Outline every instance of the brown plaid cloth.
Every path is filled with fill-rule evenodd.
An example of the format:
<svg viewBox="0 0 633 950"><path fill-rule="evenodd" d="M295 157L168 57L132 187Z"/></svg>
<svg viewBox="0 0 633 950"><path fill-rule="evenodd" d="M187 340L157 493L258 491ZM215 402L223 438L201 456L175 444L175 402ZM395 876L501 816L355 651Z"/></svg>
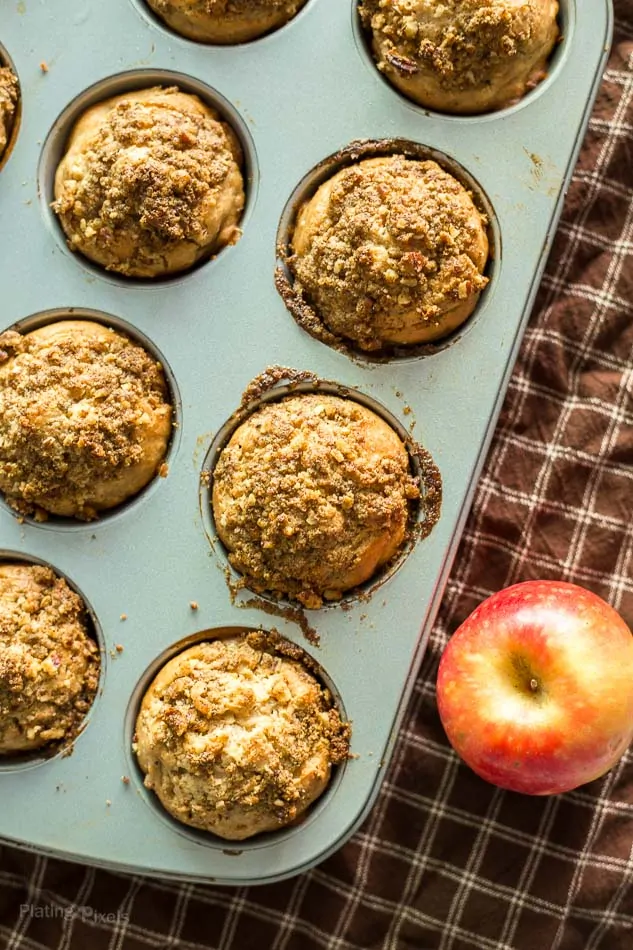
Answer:
<svg viewBox="0 0 633 950"><path fill-rule="evenodd" d="M591 588L611 602L633 625L633 63L633 0L616 0L616 36L612 55L547 270L433 636L380 798L361 830L338 853L308 874L270 886L234 889L166 883L104 872L0 848L0 945L8 950L107 950L157 948L232 950L406 950L633 950L633 751L603 779L563 796L539 799L505 793L477 779L450 751L440 725L433 696L437 664L446 639L481 599L501 587L529 578L563 578ZM19 905L29 903L48 915L21 914Z"/></svg>

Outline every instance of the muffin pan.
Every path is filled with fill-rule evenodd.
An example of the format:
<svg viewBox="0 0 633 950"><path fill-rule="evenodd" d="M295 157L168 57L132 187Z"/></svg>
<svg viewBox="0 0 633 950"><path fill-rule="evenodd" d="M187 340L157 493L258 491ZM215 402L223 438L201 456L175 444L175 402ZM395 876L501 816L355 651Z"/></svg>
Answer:
<svg viewBox="0 0 633 950"><path fill-rule="evenodd" d="M0 174L0 206L5 224L0 242L0 275L4 304L1 330L76 315L121 327L163 356L177 410L167 478L156 479L140 496L94 523L22 520L0 503L0 558L34 559L51 565L87 598L105 654L99 695L71 754L0 765L0 836L22 847L117 870L229 884L261 883L294 875L331 855L359 826L377 795L438 607L555 229L607 56L613 24L609 0L594 3L590 15L574 0L561 0L563 41L555 53L550 76L519 104L505 111L475 118L444 117L416 107L385 83L368 56L352 0L310 0L293 21L265 38L237 47L205 47L173 35L143 10L140 0L119 0L113 5L75 3L63 19L54 3L31 2L4 12L0 39L21 80L22 114L16 142ZM302 611L239 589L214 532L204 481L250 382L274 365L309 373L383 413L429 450L444 479L441 515L431 533L412 542L402 558L374 586L319 610ZM473 316L451 339L378 362L329 347L298 326L275 288L277 241L299 192L328 157L363 139L427 149L451 170L458 167L493 214L491 280ZM131 749L134 716L144 686L159 665L194 639L235 629L274 628L314 657L352 727L352 758L337 770L329 788L300 824L235 845L175 824L143 786ZM127 88L177 84L204 97L235 126L246 155L247 203L241 240L191 272L152 284L108 274L68 251L49 206L55 166L74 114L90 103Z"/></svg>

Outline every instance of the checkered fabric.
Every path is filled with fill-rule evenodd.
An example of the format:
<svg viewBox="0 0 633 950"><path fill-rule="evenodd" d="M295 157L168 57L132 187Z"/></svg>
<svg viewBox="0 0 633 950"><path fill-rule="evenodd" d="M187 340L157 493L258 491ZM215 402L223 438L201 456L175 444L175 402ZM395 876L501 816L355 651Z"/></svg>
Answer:
<svg viewBox="0 0 633 950"><path fill-rule="evenodd" d="M273 886L234 889L164 883L86 868L0 848L0 945L4 948L76 950L167 948L229 950L406 950L633 950L633 753L629 753L606 777L569 794L541 799L508 794L485 783L460 764L446 742L436 711L434 687L439 657L450 634L483 597L500 588L530 578L561 578L584 585L606 598L633 624L633 26L633 0L616 0L617 38L539 296L510 386L497 433L382 793L362 829L338 853L309 873ZM20 915L23 903L48 908L48 916Z"/></svg>

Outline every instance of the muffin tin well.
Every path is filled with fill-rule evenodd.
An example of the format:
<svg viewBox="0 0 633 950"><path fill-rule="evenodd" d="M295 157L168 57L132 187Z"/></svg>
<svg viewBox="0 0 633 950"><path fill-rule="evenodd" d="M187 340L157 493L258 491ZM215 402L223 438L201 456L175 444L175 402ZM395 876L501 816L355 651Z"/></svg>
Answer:
<svg viewBox="0 0 633 950"><path fill-rule="evenodd" d="M153 661L143 673L132 692L125 715L124 726L124 742L128 755L128 776L137 793L145 802L149 810L173 832L215 852L226 853L230 851L241 853L265 848L272 843L279 844L283 841L286 846L292 846L292 839L301 834L307 823L317 822L323 810L328 808L339 787L347 768L352 766L349 761L333 767L331 777L326 789L301 818L291 825L278 831L258 835L250 839L234 842L183 824L170 815L153 792L149 791L143 784L144 775L133 752L133 744L136 720L144 694L159 671L167 662L190 647L200 642L248 633L250 628L239 626L232 626L197 632L172 645ZM311 657L306 654L306 661L311 671L329 691L343 721L348 721L343 699L335 684L324 669Z"/></svg>
<svg viewBox="0 0 633 950"><path fill-rule="evenodd" d="M283 210L277 232L277 266L275 278L277 288L290 313L301 327L315 338L355 359L372 363L393 360L408 360L421 356L430 355L456 343L479 319L494 291L494 287L502 264L501 236L497 218L491 201L473 176L453 158L421 143L395 137L381 141L363 140L349 143L336 153L325 158L305 174L292 193ZM293 293L294 280L287 263L297 214L302 205L310 199L321 185L339 171L370 158L384 157L399 154L419 161L432 160L461 183L471 195L478 210L486 216L488 223L489 257L484 273L489 282L482 292L476 307L470 317L454 331L433 342L404 346L393 345L374 351L362 350L351 341L336 335L327 329L316 313Z"/></svg>
<svg viewBox="0 0 633 950"><path fill-rule="evenodd" d="M427 108L412 100L390 83L388 79L378 70L372 50L371 32L364 28L360 15L358 0L352 0L352 27L358 52L368 68L377 80L386 86L392 94L398 97L409 107L418 111L424 116L442 118L443 121L470 122L481 122L488 117L498 119L502 116L527 107L540 95L546 93L549 85L556 82L559 70L563 68L567 57L574 48L574 33L576 21L576 0L558 0L559 10L557 19L560 33L559 41L554 48L548 62L547 75L518 102L501 110L473 115L462 115L443 113Z"/></svg>
<svg viewBox="0 0 633 950"><path fill-rule="evenodd" d="M167 385L169 400L172 406L172 430L164 461L167 472L175 460L181 430L182 404L175 377L165 357L149 339L130 323L117 317L87 308L59 308L31 315L6 328L25 334L53 323L71 320L85 320L98 323L126 336L144 348L162 367ZM4 494L0 490L0 505L22 524L27 524L41 529L66 532L71 531L94 531L95 522L50 514L44 519L30 515L20 514L8 504ZM122 516L157 490L164 479L157 475L139 492L115 507L102 512L98 520L99 524Z"/></svg>
<svg viewBox="0 0 633 950"><path fill-rule="evenodd" d="M43 216L51 233L60 247L84 268L97 275L125 285L147 286L148 279L124 276L105 269L81 254L70 250L59 220L53 209L55 171L63 155L74 124L87 109L108 98L137 90L159 86L164 88L177 87L182 91L197 96L231 126L239 141L242 151L245 204L240 221L241 232L246 227L257 190L258 175L257 160L254 143L247 125L235 107L222 95L206 83L177 71L158 69L138 69L115 74L96 83L76 96L57 117L50 129L43 144L38 167L38 188ZM218 254L231 252L232 245L221 249L217 254L203 258L187 271L152 279L153 285L182 280L217 258Z"/></svg>
<svg viewBox="0 0 633 950"><path fill-rule="evenodd" d="M0 174L0 283L4 289L1 330L70 314L89 314L136 337L164 360L178 414L167 474L120 511L86 525L68 527L52 519L44 525L23 522L0 504L0 549L49 564L74 583L98 620L104 658L100 694L70 756L57 755L35 767L0 770L0 838L37 851L108 868L176 879L242 885L277 880L307 869L333 852L359 827L378 794L435 617L540 278L605 63L613 25L610 0L597 0L590 12L570 0L560 4L565 35L548 78L518 105L499 113L463 119L427 113L394 92L359 46L355 0L310 0L291 23L260 40L234 47L207 46L176 37L147 16L135 0L77 4L62 18L57 4L29 3L3 12L0 40L12 58L21 83L23 116L16 147ZM363 401L429 452L441 474L443 495L439 520L377 584L341 604L295 613L254 594L232 596L223 552L214 540L210 511L201 480L236 420L245 392L270 367L291 367L308 384L321 379ZM303 823L234 848L174 827L149 800L133 765L130 722L148 671L200 632L236 628L276 630L316 660L352 725L351 757ZM375 362L323 344L297 325L275 287L278 252L300 197L316 185L324 160L357 142L409 142L458 171L489 214L494 251L489 284L464 332L424 353L406 352ZM74 119L83 108L122 89L172 83L201 95L229 120L241 138L247 164L247 205L238 242L188 274L158 282L120 279L70 253L50 207L54 170Z"/></svg>
<svg viewBox="0 0 633 950"><path fill-rule="evenodd" d="M377 571L369 580L345 593L337 601L325 601L319 610L335 609L358 600L364 602L399 569L416 543L432 531L440 515L442 491L441 475L425 448L416 443L402 423L380 403L360 391L330 381L318 379L306 380L297 374L298 378L263 385L260 397L237 409L217 433L204 460L200 481L200 507L202 522L219 565L226 577L228 588L235 597L241 583L240 576L230 567L225 546L219 538L213 515L211 498L213 486L213 472L219 456L237 428L262 405L300 393L324 393L355 401L369 409L385 420L401 439L409 455L411 474L417 479L422 497L409 504L409 520L405 541L395 557ZM284 616L284 604L290 604L291 610L296 610L300 605L285 598L279 598L270 593L258 593L259 599L280 607L280 616ZM292 378L292 370L287 370L285 375ZM277 375L285 376L281 369Z"/></svg>
<svg viewBox="0 0 633 950"><path fill-rule="evenodd" d="M97 617L88 600L72 579L53 565L38 558L18 552L0 548L0 564L17 564L50 568L56 575L66 581L69 588L80 597L85 608L86 627L89 636L98 646L100 659L99 684L96 694L79 730L72 739L58 741L35 751L17 755L0 755L0 775L17 771L29 770L36 766L51 762L55 757L66 757L72 754L78 742L89 741L84 734L88 730L93 713L98 706L106 673L107 659L103 630Z"/></svg>

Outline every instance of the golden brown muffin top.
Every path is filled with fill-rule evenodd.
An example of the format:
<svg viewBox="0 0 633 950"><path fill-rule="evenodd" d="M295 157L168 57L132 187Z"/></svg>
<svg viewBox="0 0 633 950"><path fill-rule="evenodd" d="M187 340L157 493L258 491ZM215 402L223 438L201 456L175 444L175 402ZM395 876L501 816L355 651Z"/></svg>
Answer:
<svg viewBox="0 0 633 950"><path fill-rule="evenodd" d="M198 643L172 659L160 672L146 692L136 726L135 747L142 768L148 773L145 784L156 791L166 808L180 820L236 840L290 823L325 789L331 765L342 762L349 754L349 726L342 722L329 693L298 659L278 653L279 637L254 631L246 635Z"/></svg>
<svg viewBox="0 0 633 950"><path fill-rule="evenodd" d="M112 479L123 469L139 463L143 455L142 432L148 410L170 413L163 368L145 349L122 334L89 322L77 321L77 328L86 328L87 332L55 334L60 324L26 335L10 330L0 335L0 486L11 495L13 489L22 501L10 497L11 504L25 513L31 513L33 502L43 497L76 497L79 510L95 479Z"/></svg>
<svg viewBox="0 0 633 950"><path fill-rule="evenodd" d="M98 684L100 662L98 647L87 633L85 608L79 596L49 568L31 565L2 563L0 567L0 754L17 753L39 748L46 744L74 738L81 726L94 697Z"/></svg>
<svg viewBox="0 0 633 950"><path fill-rule="evenodd" d="M477 212L465 188L434 161L421 161L398 155L385 158L367 159L336 174L323 217L313 233L307 224L308 237L287 261L297 281L295 286L310 301L329 328L346 336L346 328L352 326L355 337L365 349L379 348L383 343L376 331L374 313L406 314L415 308L422 319L431 324L437 322L449 303L462 301L481 290L488 282L472 258L480 255L481 231L487 220Z"/></svg>
<svg viewBox="0 0 633 950"><path fill-rule="evenodd" d="M0 159L1 159L9 140L17 107L19 96L19 87L17 79L9 67L0 67Z"/></svg>
<svg viewBox="0 0 633 950"><path fill-rule="evenodd" d="M155 88L116 97L89 110L71 135L69 156L62 160L56 179L56 199L52 208L61 216L64 229L76 246L85 253L94 245L88 256L105 261L110 269L142 276L159 273L176 249L190 244L191 265L202 250L214 251L217 234L209 233L210 221L220 229L225 227L225 220L212 221L216 204L222 209L226 200L222 195L225 185L235 190L235 221L243 205L243 188L236 162L242 159L236 137L211 109L193 95L180 92L177 88ZM113 250L123 239L133 259L119 261ZM240 232L233 226L233 240Z"/></svg>
<svg viewBox="0 0 633 950"><path fill-rule="evenodd" d="M412 69L417 61L441 77L443 88L463 90L477 87L486 82L491 70L497 63L511 59L530 49L535 35L539 35L543 14L543 0L509 0L436 0L361 0L361 16L364 24L393 42L397 49L392 64L406 73L408 59Z"/></svg>
<svg viewBox="0 0 633 950"><path fill-rule="evenodd" d="M319 607L323 596L333 600L341 595L340 583L353 574L368 550L387 537L402 540L409 515L409 502L420 497L418 482L409 472L409 457L399 437L383 420L357 402L328 395L304 394L262 406L239 428L221 454L213 474L213 504L218 532L229 548L231 564L248 578L249 587L288 593L310 607Z"/></svg>

